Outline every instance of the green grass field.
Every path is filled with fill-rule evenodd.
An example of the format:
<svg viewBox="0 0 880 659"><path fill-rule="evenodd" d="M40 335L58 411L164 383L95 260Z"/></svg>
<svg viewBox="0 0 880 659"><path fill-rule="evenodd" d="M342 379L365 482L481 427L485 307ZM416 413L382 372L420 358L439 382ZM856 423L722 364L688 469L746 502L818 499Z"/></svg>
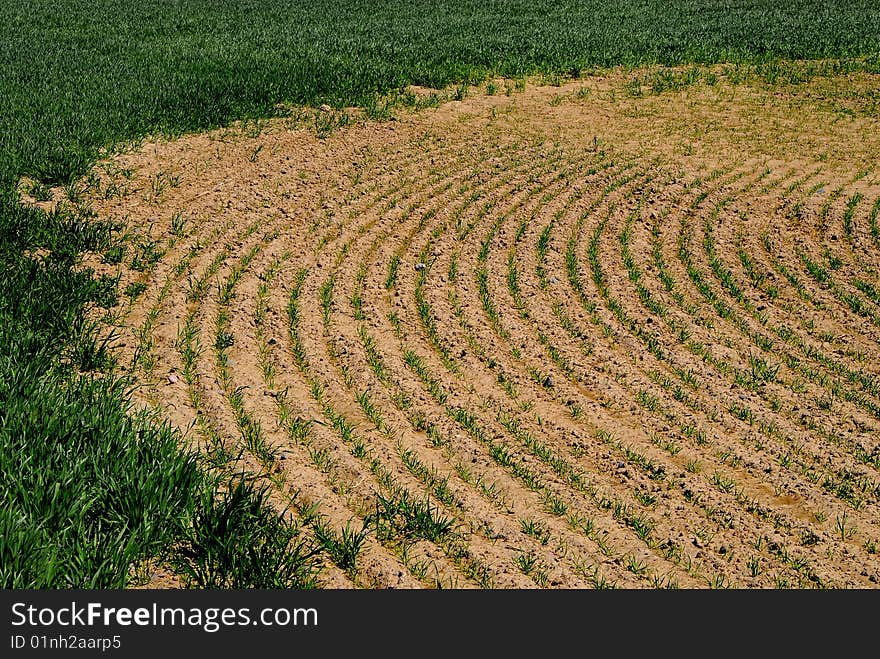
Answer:
<svg viewBox="0 0 880 659"><path fill-rule="evenodd" d="M206 587L309 587L317 584L315 549L274 512L259 489L212 474L194 454L180 448L178 433L158 420L131 410L127 380L118 372L87 311L114 307L120 294L113 279L97 278L77 267L83 251L104 252L118 241L121 227L72 206L49 213L19 205L18 182L25 175L45 185L69 184L101 154L153 133L176 134L219 126L240 118L273 116L278 104L376 107L379 98L414 84L436 87L500 76L579 76L604 67L725 62L771 74L786 60L823 60L832 69L880 71L880 4L859 0L834 6L818 0L717 2L713 0L549 2L367 2L148 0L136 3L74 0L0 1L0 485L0 583L5 588L123 587L137 581L140 567L150 560L171 564L191 585Z"/></svg>
<svg viewBox="0 0 880 659"><path fill-rule="evenodd" d="M154 131L176 132L205 128L249 115L266 116L277 102L368 105L373 94L412 84L436 87L460 81L477 81L489 73L517 77L542 71L577 74L599 66L771 61L777 58L797 59L871 57L875 67L880 46L880 8L868 0L858 0L836 8L818 0L742 0L734 3L703 0L608 2L445 1L439 2L286 2L278 0L241 2L180 0L131 3L75 0L2 3L0 28L0 116L5 117L0 132L3 172L15 174L25 171L57 182L82 171L99 147Z"/></svg>

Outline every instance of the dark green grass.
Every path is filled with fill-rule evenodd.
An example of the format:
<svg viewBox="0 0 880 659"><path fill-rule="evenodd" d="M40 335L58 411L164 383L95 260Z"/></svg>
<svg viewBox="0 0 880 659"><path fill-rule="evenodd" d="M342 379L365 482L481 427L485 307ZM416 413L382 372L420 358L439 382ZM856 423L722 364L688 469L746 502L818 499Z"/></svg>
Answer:
<svg viewBox="0 0 880 659"><path fill-rule="evenodd" d="M46 196L45 184L65 183L85 172L100 150L153 133L175 134L220 125L239 118L272 116L278 104L372 105L378 95L401 92L408 83L432 86L477 82L489 75L522 76L544 72L556 80L602 66L731 62L759 68L769 80L786 79L780 60L831 58L831 69L877 70L880 47L880 5L870 0L835 3L816 0L525 1L354 2L335 0L113 0L0 0L0 498L0 588L101 588L130 586L133 569L150 559L172 565L188 586L308 588L317 584L314 548L268 504L266 492L248 484L215 482L194 455L181 449L176 431L130 408L125 381L113 372L113 360L87 313L91 307L113 307L119 295L114 281L76 268L83 250L121 254L120 229L80 209L48 213L20 207L15 187L23 174L39 179L32 190ZM426 502L389 502L377 514L394 533L433 538L449 531Z"/></svg>
<svg viewBox="0 0 880 659"><path fill-rule="evenodd" d="M192 457L183 457L172 433L135 415L125 415L124 391L84 377L70 384L25 367L17 369L16 377L0 381L0 406L4 410L0 437L0 482L4 502L0 508L0 581L7 587L124 587L129 567L137 561L164 553L183 530L199 501L192 496L203 488L202 475ZM6 377L14 367L7 359L1 370Z"/></svg>
<svg viewBox="0 0 880 659"><path fill-rule="evenodd" d="M0 583L5 588L123 588L138 577L131 570L151 558L174 566L186 585L205 588L303 588L315 585L317 569L312 546L297 537L297 529L271 510L264 492L241 481L227 488L208 477L195 455L181 450L177 432L128 408L126 392L118 380L112 383L87 376L69 380L14 362L8 354L0 359Z"/></svg>

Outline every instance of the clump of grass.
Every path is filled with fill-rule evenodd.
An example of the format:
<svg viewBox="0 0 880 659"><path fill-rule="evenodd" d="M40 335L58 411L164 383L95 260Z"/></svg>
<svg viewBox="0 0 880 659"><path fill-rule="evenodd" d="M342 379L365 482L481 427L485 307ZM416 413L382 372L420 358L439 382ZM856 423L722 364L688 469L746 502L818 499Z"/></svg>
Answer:
<svg viewBox="0 0 880 659"><path fill-rule="evenodd" d="M146 289L146 285L144 282L136 281L128 284L126 287L124 292L126 296L133 300L139 297Z"/></svg>
<svg viewBox="0 0 880 659"><path fill-rule="evenodd" d="M318 546L329 555L332 561L341 569L351 574L356 571L356 562L368 535L368 528L364 525L359 532L353 529L350 522L345 525L339 534L334 531L327 520L317 518L313 523L314 535Z"/></svg>
<svg viewBox="0 0 880 659"><path fill-rule="evenodd" d="M539 541L542 545L546 545L549 541L551 533L548 527L543 523L539 521L530 519L521 519L520 523L523 533L532 537Z"/></svg>
<svg viewBox="0 0 880 659"><path fill-rule="evenodd" d="M377 537L384 541L391 539L397 541L403 538L412 538L438 542L454 534L455 522L453 518L443 514L439 507L431 504L427 496L422 500L415 499L405 490L389 496L377 495L376 512L369 517L369 521L375 528Z"/></svg>
<svg viewBox="0 0 880 659"><path fill-rule="evenodd" d="M184 539L178 554L172 560L172 564L188 586L203 589L232 588L297 589L313 588L319 585L317 579L319 565L317 560L318 548L300 536L300 528L272 511L268 504L266 489L259 489L242 479L235 482L218 497L212 492L205 493L195 512L193 528Z"/></svg>

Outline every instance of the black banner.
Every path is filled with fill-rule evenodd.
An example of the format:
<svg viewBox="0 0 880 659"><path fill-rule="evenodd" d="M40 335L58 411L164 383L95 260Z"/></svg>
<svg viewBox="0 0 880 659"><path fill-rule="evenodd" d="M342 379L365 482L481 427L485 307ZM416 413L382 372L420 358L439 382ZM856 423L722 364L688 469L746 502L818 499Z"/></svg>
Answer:
<svg viewBox="0 0 880 659"><path fill-rule="evenodd" d="M316 652L332 657L348 651L374 651L393 656L465 654L512 652L514 656L572 651L582 656L604 649L628 654L728 650L741 643L742 652L763 656L773 649L789 654L800 646L813 652L824 643L838 655L847 649L875 651L874 622L878 600L875 592L849 591L476 591L325 590L321 591L198 591L146 590L114 591L6 591L1 591L6 634L0 656L62 656L71 651L80 656L176 656L191 652L230 656L277 649L284 656Z"/></svg>

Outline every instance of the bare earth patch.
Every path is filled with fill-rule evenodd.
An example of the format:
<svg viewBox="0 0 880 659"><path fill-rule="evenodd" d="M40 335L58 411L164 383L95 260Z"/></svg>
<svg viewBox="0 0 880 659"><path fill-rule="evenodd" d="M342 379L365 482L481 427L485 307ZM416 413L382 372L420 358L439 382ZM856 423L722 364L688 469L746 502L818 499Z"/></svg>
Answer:
<svg viewBox="0 0 880 659"><path fill-rule="evenodd" d="M613 72L557 86L497 87L382 123L359 122L321 139L312 130L282 119L151 143L97 166L86 198L101 217L123 220L130 234L120 266L95 257L91 267L120 275L130 294L113 318L116 356L142 383L135 397L177 425L219 468L248 471L270 484L276 497L326 549L326 587L691 588L877 587L880 570L880 276L879 117L865 110L859 92L877 88L877 77L825 78L785 88L713 78L657 94L633 84L635 73Z"/></svg>

